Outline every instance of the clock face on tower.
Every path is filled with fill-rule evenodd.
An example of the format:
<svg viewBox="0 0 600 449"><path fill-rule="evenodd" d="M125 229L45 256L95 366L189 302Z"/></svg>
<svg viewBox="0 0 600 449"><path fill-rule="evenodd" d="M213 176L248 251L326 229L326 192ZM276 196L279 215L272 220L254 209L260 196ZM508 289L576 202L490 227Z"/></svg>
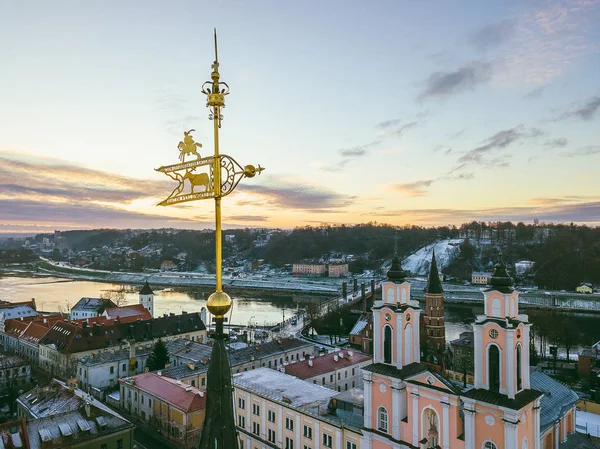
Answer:
<svg viewBox="0 0 600 449"><path fill-rule="evenodd" d="M391 319L391 314L387 313L386 313L384 317L386 321L390 321Z"/></svg>

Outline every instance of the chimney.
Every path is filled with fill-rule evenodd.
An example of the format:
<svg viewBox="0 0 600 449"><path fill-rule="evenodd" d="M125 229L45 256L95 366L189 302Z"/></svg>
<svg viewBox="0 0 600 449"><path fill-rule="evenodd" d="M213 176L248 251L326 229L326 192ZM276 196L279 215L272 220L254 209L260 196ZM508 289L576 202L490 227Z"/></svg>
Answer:
<svg viewBox="0 0 600 449"><path fill-rule="evenodd" d="M157 371L157 375L160 376L162 376L162 371L158 370L160 371Z"/></svg>
<svg viewBox="0 0 600 449"><path fill-rule="evenodd" d="M91 414L91 410L90 403L86 400L84 404L85 413L87 418L90 418Z"/></svg>
<svg viewBox="0 0 600 449"><path fill-rule="evenodd" d="M371 293L374 294L375 290L375 280L373 279L371 279Z"/></svg>
<svg viewBox="0 0 600 449"><path fill-rule="evenodd" d="M342 295L345 301L347 298L347 282L343 282L342 285Z"/></svg>
<svg viewBox="0 0 600 449"><path fill-rule="evenodd" d="M363 282L362 287L362 312L365 313L367 312L367 301L365 293L365 285ZM374 282L375 281L372 281L372 286Z"/></svg>
<svg viewBox="0 0 600 449"><path fill-rule="evenodd" d="M348 351L348 356L351 357L352 357L354 353L352 352L354 351Z"/></svg>
<svg viewBox="0 0 600 449"><path fill-rule="evenodd" d="M339 358L344 358L344 353L343 352L339 352Z"/></svg>
<svg viewBox="0 0 600 449"><path fill-rule="evenodd" d="M353 281L353 292L356 293L357 293L358 289L358 282L356 278L354 278Z"/></svg>
<svg viewBox="0 0 600 449"><path fill-rule="evenodd" d="M308 366L311 367L313 366L313 362L310 358L308 361Z"/></svg>
<svg viewBox="0 0 600 449"><path fill-rule="evenodd" d="M339 358L338 359L338 355L334 355L334 361L337 362L338 362Z"/></svg>

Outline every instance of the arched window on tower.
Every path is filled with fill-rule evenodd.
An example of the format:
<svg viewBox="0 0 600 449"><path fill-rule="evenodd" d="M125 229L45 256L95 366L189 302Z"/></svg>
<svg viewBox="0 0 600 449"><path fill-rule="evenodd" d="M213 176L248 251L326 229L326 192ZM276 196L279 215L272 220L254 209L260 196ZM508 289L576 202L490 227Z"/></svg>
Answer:
<svg viewBox="0 0 600 449"><path fill-rule="evenodd" d="M378 410L378 430L387 433L388 431L388 415L387 410L383 407L379 407Z"/></svg>
<svg viewBox="0 0 600 449"><path fill-rule="evenodd" d="M500 387L500 352L498 346L494 344L489 346L488 353L488 362L489 384L489 389L492 391L498 392Z"/></svg>
<svg viewBox="0 0 600 449"><path fill-rule="evenodd" d="M406 288L402 288L401 291L401 295L402 301L401 299L402 304L406 304L407 302L407 293Z"/></svg>
<svg viewBox="0 0 600 449"><path fill-rule="evenodd" d="M516 348L516 366L517 374L516 372L517 378L517 391L523 390L522 389L522 355L521 346L519 343Z"/></svg>
<svg viewBox="0 0 600 449"><path fill-rule="evenodd" d="M391 364L392 362L392 331L391 326L387 325L384 328L384 342L383 346L384 354L384 363Z"/></svg>
<svg viewBox="0 0 600 449"><path fill-rule="evenodd" d="M404 330L404 364L408 365L413 362L413 329L411 324L407 324Z"/></svg>
<svg viewBox="0 0 600 449"><path fill-rule="evenodd" d="M483 445L482 444L482 449L497 449L497 447L493 442L489 441L485 441Z"/></svg>
<svg viewBox="0 0 600 449"><path fill-rule="evenodd" d="M394 292L392 288L388 288L386 292L387 292L386 303L390 304L394 302Z"/></svg>

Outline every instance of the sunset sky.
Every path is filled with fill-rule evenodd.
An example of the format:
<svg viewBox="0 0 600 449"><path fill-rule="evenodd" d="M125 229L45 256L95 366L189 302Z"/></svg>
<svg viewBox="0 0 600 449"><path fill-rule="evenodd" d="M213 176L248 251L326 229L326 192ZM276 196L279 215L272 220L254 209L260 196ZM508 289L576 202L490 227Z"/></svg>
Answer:
<svg viewBox="0 0 600 449"><path fill-rule="evenodd" d="M230 85L221 135L221 150L244 163L260 164L268 169L260 176L242 182L235 193L223 200L225 226L293 227L306 224L380 222L395 224L443 225L481 220L600 223L600 0L408 1L305 0L301 1L126 1L0 0L0 233L97 228L211 227L214 202L203 201L167 208L155 206L173 190L175 183L153 169L179 161L177 145L186 129L195 128L203 157L212 153L212 126L200 87L209 77L213 54L212 29L218 28L221 79Z"/></svg>

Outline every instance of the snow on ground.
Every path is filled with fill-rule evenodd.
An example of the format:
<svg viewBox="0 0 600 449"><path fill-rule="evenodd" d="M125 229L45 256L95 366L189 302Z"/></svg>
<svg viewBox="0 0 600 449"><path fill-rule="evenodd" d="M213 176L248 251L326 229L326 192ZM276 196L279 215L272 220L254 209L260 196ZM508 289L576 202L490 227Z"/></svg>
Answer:
<svg viewBox="0 0 600 449"><path fill-rule="evenodd" d="M588 432L591 436L600 437L600 415L588 412L585 412L577 410L576 413L576 431L587 434Z"/></svg>
<svg viewBox="0 0 600 449"><path fill-rule="evenodd" d="M428 275L433 250L435 250L437 264L440 271L449 263L453 256L458 254L460 244L462 243L463 239L449 239L445 240L439 240L423 247L402 261L403 268L416 275Z"/></svg>

